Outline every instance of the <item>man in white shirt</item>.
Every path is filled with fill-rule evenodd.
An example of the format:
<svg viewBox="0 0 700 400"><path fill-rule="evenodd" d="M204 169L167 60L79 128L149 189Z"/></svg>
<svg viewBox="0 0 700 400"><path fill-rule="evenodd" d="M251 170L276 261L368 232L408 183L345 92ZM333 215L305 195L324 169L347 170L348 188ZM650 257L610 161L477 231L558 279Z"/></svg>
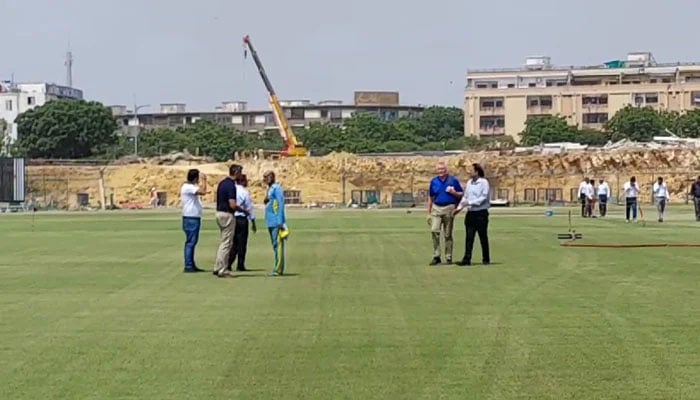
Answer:
<svg viewBox="0 0 700 400"><path fill-rule="evenodd" d="M632 176L629 181L624 184L623 188L626 201L626 220L629 224L630 220L630 215L633 219L636 223L637 217L637 200L639 192L639 187L636 181L636 177Z"/></svg>
<svg viewBox="0 0 700 400"><path fill-rule="evenodd" d="M473 164L473 170L472 179L468 181L462 199L453 213L455 216L464 208L468 209L465 219L466 233L465 254L461 261L456 263L459 266L467 266L471 265L473 246L476 234L478 234L482 250L482 262L485 266L490 264L490 254L488 236L488 220L490 204L490 189L489 182L483 177L485 176L483 168L478 164Z"/></svg>
<svg viewBox="0 0 700 400"><path fill-rule="evenodd" d="M249 220L254 233L257 232L255 217L253 210L252 199L247 187L248 182L246 174L240 174L236 182L236 186L237 204L249 212L247 214L238 210L234 214L236 221L234 232L233 244L229 256L227 271L231 271L233 263L237 258L237 271L247 271L245 264L245 259L247 251L247 247L249 230Z"/></svg>
<svg viewBox="0 0 700 400"><path fill-rule="evenodd" d="M585 187L586 207L586 216L592 219L594 212L594 207L596 196L596 189L594 185L595 181L593 178L589 178L589 184Z"/></svg>
<svg viewBox="0 0 700 400"><path fill-rule="evenodd" d="M663 222L664 218L665 208L667 203L670 198L669 192L667 186L664 182L662 177L658 177L657 181L653 186L653 193L656 206L658 214L658 222Z"/></svg>
<svg viewBox="0 0 700 400"><path fill-rule="evenodd" d="M597 194L599 202L599 212L601 217L605 217L607 213L607 203L611 195L610 188L608 183L602 179L599 180L599 185L597 189Z"/></svg>
<svg viewBox="0 0 700 400"><path fill-rule="evenodd" d="M585 218L588 214L587 209L587 202L588 204L587 195L589 191L589 178L585 178L580 184L578 190L578 194L581 204L581 216Z"/></svg>
<svg viewBox="0 0 700 400"><path fill-rule="evenodd" d="M187 174L187 181L182 185L180 193L182 208L182 224L186 239L184 247L184 272L189 273L204 272L197 267L194 260L195 252L195 248L198 242L201 224L202 208L200 197L206 193L207 184L205 175L196 169L190 169Z"/></svg>

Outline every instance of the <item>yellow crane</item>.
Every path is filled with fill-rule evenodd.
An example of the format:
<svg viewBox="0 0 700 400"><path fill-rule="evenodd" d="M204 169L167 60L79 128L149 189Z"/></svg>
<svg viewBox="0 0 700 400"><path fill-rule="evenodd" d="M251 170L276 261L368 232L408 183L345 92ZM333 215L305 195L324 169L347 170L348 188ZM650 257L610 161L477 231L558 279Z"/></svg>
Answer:
<svg viewBox="0 0 700 400"><path fill-rule="evenodd" d="M279 131L286 144L285 148L281 153L282 156L303 157L308 155L307 150L294 134L285 116L276 94L258 56L248 35L243 38L244 47L245 45L250 52L258 70L268 92L269 100L276 122ZM247 51L244 55L247 56Z"/></svg>

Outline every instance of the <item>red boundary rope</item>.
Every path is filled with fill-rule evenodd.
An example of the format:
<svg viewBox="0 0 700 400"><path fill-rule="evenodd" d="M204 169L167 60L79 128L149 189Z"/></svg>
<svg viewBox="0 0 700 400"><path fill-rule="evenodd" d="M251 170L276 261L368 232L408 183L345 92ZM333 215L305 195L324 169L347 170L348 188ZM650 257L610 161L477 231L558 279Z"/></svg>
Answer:
<svg viewBox="0 0 700 400"><path fill-rule="evenodd" d="M700 247L700 243L667 243L645 244L582 244L569 242L559 244L564 247L595 248L649 248L672 247Z"/></svg>

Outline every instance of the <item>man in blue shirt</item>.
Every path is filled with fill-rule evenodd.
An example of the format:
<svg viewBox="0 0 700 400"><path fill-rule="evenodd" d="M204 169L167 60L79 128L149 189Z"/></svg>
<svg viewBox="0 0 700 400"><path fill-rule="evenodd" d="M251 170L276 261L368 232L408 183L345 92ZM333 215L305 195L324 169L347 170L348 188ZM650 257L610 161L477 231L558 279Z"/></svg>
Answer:
<svg viewBox="0 0 700 400"><path fill-rule="evenodd" d="M274 254L274 267L270 275L273 276L283 275L286 265L286 244L288 233L286 222L284 199L284 192L280 184L275 181L275 174L271 171L266 171L263 177L268 186L268 190L264 200L265 206L265 221L269 233Z"/></svg>
<svg viewBox="0 0 700 400"><path fill-rule="evenodd" d="M428 210L428 223L431 227L434 254L430 265L437 265L442 263L440 246L441 238L441 232L444 237L446 262L451 265L452 261L453 239L452 237L454 216L453 213L463 194L463 190L458 179L448 174L447 165L443 162L439 162L436 167L437 176L432 179L429 187Z"/></svg>
<svg viewBox="0 0 700 400"><path fill-rule="evenodd" d="M226 277L231 275L227 269L229 256L233 243L236 222L234 214L237 210L247 214L247 210L243 209L237 202L236 180L241 173L242 169L240 165L232 164L229 169L229 176L221 181L217 187L216 220L220 230L220 241L217 253L215 270L213 274L219 277Z"/></svg>

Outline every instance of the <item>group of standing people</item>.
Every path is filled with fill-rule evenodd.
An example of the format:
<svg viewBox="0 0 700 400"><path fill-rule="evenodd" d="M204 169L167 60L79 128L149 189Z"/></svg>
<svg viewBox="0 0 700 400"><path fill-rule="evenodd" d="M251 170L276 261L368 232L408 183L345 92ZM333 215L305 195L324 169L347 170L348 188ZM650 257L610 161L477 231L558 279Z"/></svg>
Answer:
<svg viewBox="0 0 700 400"><path fill-rule="evenodd" d="M237 261L236 271L246 271L246 257L249 231L257 232L257 228L251 196L247 188L248 182L246 175L242 173L242 166L236 164L229 166L229 175L218 184L216 192L216 220L220 234L219 243L213 275L223 278L232 276L233 264ZM181 187L181 194L183 230L186 238L184 248L184 273L205 272L195 264L195 248L198 242L203 211L201 196L207 194L207 179L205 174L196 169L190 169L187 175L187 180ZM269 171L264 174L263 178L268 187L264 201L265 205L265 220L274 253L274 265L270 276L284 275L286 254L286 242L289 232L287 228L284 201L284 193L280 184L276 182L274 172Z"/></svg>
<svg viewBox="0 0 700 400"><path fill-rule="evenodd" d="M595 203L598 202L599 206L599 213L601 217L605 217L607 214L607 204L611 196L609 184L601 178L597 187L595 187L595 179L585 178L580 184L578 190L578 194L581 204L581 216L585 218L588 217L593 217L594 213Z"/></svg>
<svg viewBox="0 0 700 400"><path fill-rule="evenodd" d="M491 264L488 234L488 226L490 202L490 188L482 167L477 164L472 164L472 175L464 190L457 177L449 174L446 164L442 162L437 164L436 169L437 176L432 179L429 186L428 211L428 224L430 225L433 245L433 257L429 265L442 265L441 250L441 236L444 240L445 248L445 261L448 265L453 263L453 223L456 216L462 209L467 209L464 223L466 231L465 248L464 256L456 264L460 266L471 266L473 248L475 237L479 236L482 252L482 265L487 265Z"/></svg>
<svg viewBox="0 0 700 400"><path fill-rule="evenodd" d="M612 193L609 184L604 180L600 178L598 186L594 186L595 179L585 178L580 184L578 189L578 193L581 203L581 216L585 218L594 216L594 205L597 199L599 203L599 212L601 217L607 216L607 203L611 198ZM635 176L632 176L623 186L623 191L625 199L625 214L626 222L636 222L638 213L639 205L638 200L640 189ZM652 188L653 197L658 213L658 222L664 222L665 214L667 204L670 199L670 193L663 177L658 177ZM696 206L696 219L700 220L700 213ZM700 184L700 176L697 183Z"/></svg>

